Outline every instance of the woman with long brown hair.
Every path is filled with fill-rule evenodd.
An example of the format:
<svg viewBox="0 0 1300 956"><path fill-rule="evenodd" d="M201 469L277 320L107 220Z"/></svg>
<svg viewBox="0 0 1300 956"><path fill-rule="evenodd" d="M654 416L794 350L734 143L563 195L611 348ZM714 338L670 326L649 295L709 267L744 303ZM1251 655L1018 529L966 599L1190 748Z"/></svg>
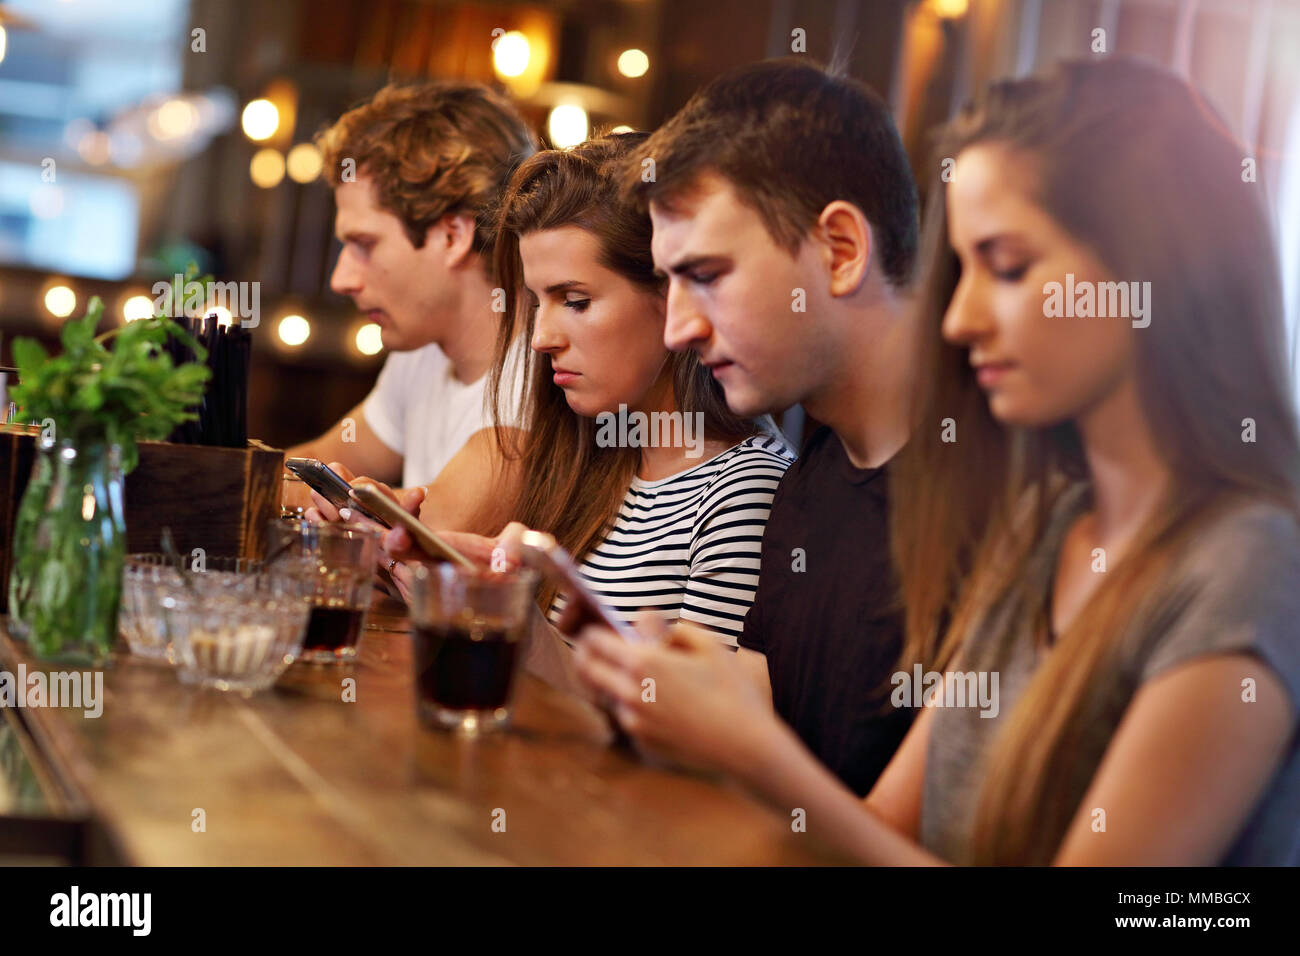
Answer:
<svg viewBox="0 0 1300 956"><path fill-rule="evenodd" d="M1295 734L1300 697L1300 444L1288 385L1278 271L1259 187L1241 178L1243 152L1195 89L1162 69L1122 59L1064 65L1049 76L997 83L950 125L939 151L953 175L933 190L919 316L927 343L914 432L898 478L895 545L907 614L907 649L894 680L897 706L926 706L863 806L811 758L704 643L682 634L662 648L627 647L594 629L580 645L579 673L615 698L627 729L665 752L736 772L784 806L804 808L811 827L872 863L1234 864L1300 862L1300 747ZM657 703L643 707L630 687L646 675L657 680Z"/></svg>
<svg viewBox="0 0 1300 956"><path fill-rule="evenodd" d="M693 352L672 353L663 345L664 283L654 270L649 216L618 197L617 166L645 134L610 134L568 150L543 150L519 165L499 205L494 256L506 308L498 335L498 358L487 389L498 427L481 435L438 482L478 493L486 527L509 520L508 539L521 527L548 531L573 555L587 584L630 623L649 613L667 621L688 620L708 627L733 647L756 588L762 532L777 484L794 455L770 426L729 413L721 389ZM450 535L453 543L481 558L500 542L462 533ZM565 596L546 584L538 601L554 623L564 611ZM407 553L408 537L399 529L385 539L390 554ZM511 413L519 391L512 377L522 365L522 415ZM512 360L519 341L531 347L522 364ZM405 585L405 569L395 566L395 577ZM508 426L521 418L526 429Z"/></svg>

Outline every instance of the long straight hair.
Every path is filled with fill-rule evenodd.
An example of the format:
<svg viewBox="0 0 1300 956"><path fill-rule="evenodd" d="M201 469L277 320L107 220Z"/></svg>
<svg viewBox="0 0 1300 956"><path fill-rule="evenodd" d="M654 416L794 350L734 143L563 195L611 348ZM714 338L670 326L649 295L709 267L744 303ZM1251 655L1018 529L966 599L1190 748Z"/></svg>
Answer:
<svg viewBox="0 0 1300 956"><path fill-rule="evenodd" d="M1050 863L1074 815L1079 770L1102 755L1080 751L1090 716L1122 679L1117 648L1126 628L1152 625L1167 603L1175 560L1210 522L1235 503L1264 500L1300 512L1300 449L1285 357L1280 280L1260 185L1242 181L1243 149L1192 87L1164 69L1125 58L1063 64L1046 76L995 83L981 102L967 106L945 130L937 155L952 158L974 143L1001 143L1029 161L1034 199L1068 233L1088 246L1117 279L1151 281L1151 325L1134 330L1138 395L1159 455L1173 476L1166 497L1034 675L997 737L978 799L968 863ZM1033 601L1018 586L1060 493L1087 474L1080 437L1070 421L1045 428L1004 427L993 418L962 349L945 344L939 332L961 272L949 242L943 184L934 184L923 242L923 290L919 306L927 377L918 385L916 430L900 462L893 540L906 607L904 660L946 669L995 603L1007 600ZM959 441L942 442L942 421L956 420ZM1045 632L1042 604L1035 608L1040 638ZM1261 441L1243 440L1250 419Z"/></svg>
<svg viewBox="0 0 1300 956"><path fill-rule="evenodd" d="M499 330L496 360L488 383L497 436L504 459L517 467L521 493L511 516L532 528L549 531L578 561L605 538L640 462L640 449L598 446L594 419L580 416L569 407L563 391L551 382L549 364L526 347L534 332L535 313L525 295L518 241L527 233L569 226L580 227L598 239L601 264L642 289L663 296L665 283L655 273L651 249L652 226L648 215L620 197L617 178L620 163L647 135L643 133L610 134L571 149L540 151L519 166L507 187L496 218L495 268L505 294L505 315ZM722 389L692 351L668 354L676 406L683 415L702 412L706 438L739 441L758 433L759 425L728 410ZM521 439L509 439L501 424L507 386L502 377L517 336L522 336L525 417L529 426ZM546 610L555 594L554 587L543 587L538 602Z"/></svg>

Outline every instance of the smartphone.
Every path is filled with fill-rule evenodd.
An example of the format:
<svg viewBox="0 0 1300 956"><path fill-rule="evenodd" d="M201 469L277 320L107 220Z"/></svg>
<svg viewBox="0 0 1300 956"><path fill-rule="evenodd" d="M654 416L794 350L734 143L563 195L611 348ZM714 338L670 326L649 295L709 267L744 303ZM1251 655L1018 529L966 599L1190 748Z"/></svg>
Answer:
<svg viewBox="0 0 1300 956"><path fill-rule="evenodd" d="M390 528L391 523L354 501L350 496L352 486L326 465L316 459L308 458L290 458L285 461L285 466L311 488L327 500L336 508L357 508L358 512L370 520Z"/></svg>
<svg viewBox="0 0 1300 956"><path fill-rule="evenodd" d="M643 643L646 639L633 627L618 616L611 607L591 590L579 575L577 567L570 554L548 533L530 530L524 533L521 540L523 561L528 566L536 569L562 587L570 601L577 601L590 611L600 622L631 643Z"/></svg>
<svg viewBox="0 0 1300 956"><path fill-rule="evenodd" d="M390 527L401 526L409 532L417 545L432 558L451 561L470 569L476 569L477 565L459 552L416 518L404 510L392 499L368 482L350 487L351 500L380 516L376 519L383 521Z"/></svg>

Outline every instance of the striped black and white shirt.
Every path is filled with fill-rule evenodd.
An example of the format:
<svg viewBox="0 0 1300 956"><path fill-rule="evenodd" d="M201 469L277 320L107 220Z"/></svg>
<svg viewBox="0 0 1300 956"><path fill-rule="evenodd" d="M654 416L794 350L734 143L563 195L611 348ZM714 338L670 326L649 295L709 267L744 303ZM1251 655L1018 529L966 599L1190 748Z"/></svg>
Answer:
<svg viewBox="0 0 1300 956"><path fill-rule="evenodd" d="M795 455L784 442L767 434L752 437L707 461L672 476L648 482L634 477L609 534L580 564L579 571L585 582L630 624L651 613L663 617L668 624L681 619L713 629L727 646L735 646L758 585L762 537L775 490ZM567 602L561 593L552 604L548 615L554 624Z"/></svg>

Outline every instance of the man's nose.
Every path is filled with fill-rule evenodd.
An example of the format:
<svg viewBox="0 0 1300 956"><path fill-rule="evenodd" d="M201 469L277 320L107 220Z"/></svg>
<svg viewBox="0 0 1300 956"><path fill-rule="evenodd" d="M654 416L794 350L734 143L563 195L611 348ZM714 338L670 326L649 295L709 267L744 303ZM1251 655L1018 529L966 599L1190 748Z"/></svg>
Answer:
<svg viewBox="0 0 1300 956"><path fill-rule="evenodd" d="M707 340L712 334L711 324L691 295L675 282L670 282L667 299L664 334L664 342L666 347L674 351L684 351Z"/></svg>

